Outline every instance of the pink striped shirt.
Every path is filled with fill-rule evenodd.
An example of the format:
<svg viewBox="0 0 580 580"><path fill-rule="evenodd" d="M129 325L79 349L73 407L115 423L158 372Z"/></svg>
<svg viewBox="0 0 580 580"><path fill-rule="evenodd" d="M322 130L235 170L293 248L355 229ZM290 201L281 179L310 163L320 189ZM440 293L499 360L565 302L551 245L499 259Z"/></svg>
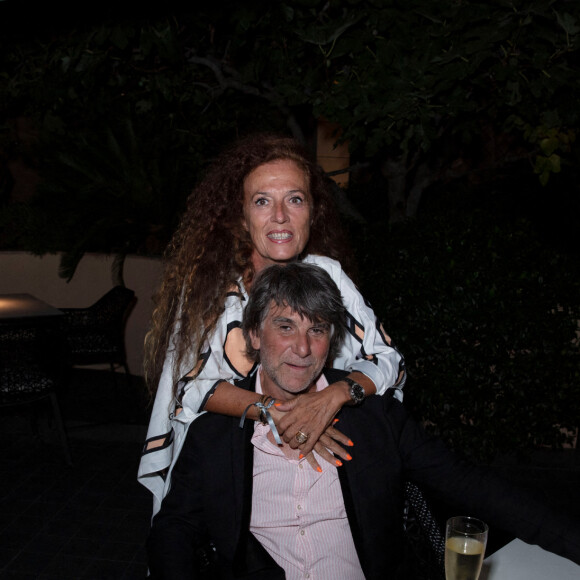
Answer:
<svg viewBox="0 0 580 580"><path fill-rule="evenodd" d="M305 459L297 460L298 453L286 446L282 449L268 439L269 427L256 422L252 442L254 447L253 496L250 530L275 560L285 571L287 580L364 580L348 522L336 466L332 466L317 456L323 470L321 474L310 467ZM329 385L322 376L317 385L317 391ZM256 392L262 393L259 369L256 380Z"/></svg>

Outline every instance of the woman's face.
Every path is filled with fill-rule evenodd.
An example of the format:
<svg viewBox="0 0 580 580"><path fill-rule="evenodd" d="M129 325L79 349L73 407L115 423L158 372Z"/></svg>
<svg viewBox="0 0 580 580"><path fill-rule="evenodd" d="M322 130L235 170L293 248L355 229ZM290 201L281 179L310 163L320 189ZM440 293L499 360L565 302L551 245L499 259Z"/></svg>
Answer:
<svg viewBox="0 0 580 580"><path fill-rule="evenodd" d="M294 260L304 249L309 239L312 211L312 200L308 186L308 179L304 172L295 162L288 160L280 160L267 163L258 167L247 176L244 183L243 225L249 233L254 247L252 258L256 273L270 265Z"/></svg>

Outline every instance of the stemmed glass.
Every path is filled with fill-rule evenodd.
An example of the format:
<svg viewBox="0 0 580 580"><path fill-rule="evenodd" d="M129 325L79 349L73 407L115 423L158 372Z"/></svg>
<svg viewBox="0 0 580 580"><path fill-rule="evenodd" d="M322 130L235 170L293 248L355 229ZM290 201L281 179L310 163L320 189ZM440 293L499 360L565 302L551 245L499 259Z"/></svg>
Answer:
<svg viewBox="0 0 580 580"><path fill-rule="evenodd" d="M481 520L465 516L459 516L448 519L446 527L445 565L446 580L477 580L481 570L488 534L488 526Z"/></svg>

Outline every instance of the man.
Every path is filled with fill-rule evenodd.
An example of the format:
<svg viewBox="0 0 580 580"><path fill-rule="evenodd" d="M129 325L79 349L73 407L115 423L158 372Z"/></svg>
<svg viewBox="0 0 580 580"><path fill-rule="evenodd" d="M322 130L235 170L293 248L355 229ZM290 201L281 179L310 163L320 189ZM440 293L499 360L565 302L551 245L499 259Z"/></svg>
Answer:
<svg viewBox="0 0 580 580"><path fill-rule="evenodd" d="M245 421L240 429L236 418L206 414L193 423L172 476L171 488L154 520L148 544L151 571L155 578L198 578L194 553L210 541L216 550L218 572L212 572L212 578L292 579L307 578L342 580L408 578L403 562L404 544L402 519L405 481L410 479L441 500L454 505L458 513L469 514L580 563L580 524L556 513L487 472L456 457L439 441L428 437L394 397L371 396L358 406L345 405L338 416L341 430L354 441L343 465L325 465L321 472L310 468L295 448L276 444L269 425ZM320 389L347 373L323 367L344 336L344 311L339 291L328 275L316 266L296 263L266 269L254 283L242 322L249 353L261 361L256 374L238 384L282 401ZM353 403L359 398L356 385L352 386ZM301 440L309 434L298 432L295 439Z"/></svg>

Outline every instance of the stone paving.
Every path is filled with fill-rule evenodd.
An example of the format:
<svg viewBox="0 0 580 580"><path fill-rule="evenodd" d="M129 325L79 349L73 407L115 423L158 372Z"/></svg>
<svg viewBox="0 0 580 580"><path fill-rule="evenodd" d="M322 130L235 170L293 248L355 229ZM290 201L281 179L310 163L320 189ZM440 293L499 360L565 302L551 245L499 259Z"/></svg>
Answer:
<svg viewBox="0 0 580 580"><path fill-rule="evenodd" d="M29 416L17 414L15 408L3 409L0 446L2 460L0 464L0 578L29 579L141 579L146 577L146 558L144 544L148 531L151 505L149 493L135 481L140 451L145 435L146 412L120 413L121 406L140 399L138 380L133 379L131 387L126 387L123 375L114 384L108 372L76 372L71 385L60 397L63 416L67 424L74 465L67 466L58 440L49 420L50 413L41 414L38 420L39 436L34 435Z"/></svg>

